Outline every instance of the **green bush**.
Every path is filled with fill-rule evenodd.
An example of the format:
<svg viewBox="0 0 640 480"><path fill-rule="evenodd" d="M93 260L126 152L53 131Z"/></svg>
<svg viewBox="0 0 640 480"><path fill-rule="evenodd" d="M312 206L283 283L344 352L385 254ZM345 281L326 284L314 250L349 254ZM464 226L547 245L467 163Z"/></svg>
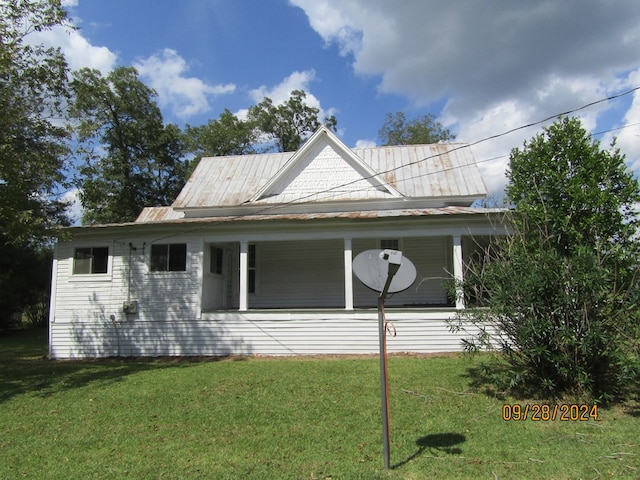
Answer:
<svg viewBox="0 0 640 480"><path fill-rule="evenodd" d="M637 299L633 300L633 292L615 283L620 281L609 268L601 265L595 253L583 248L570 257L560 255L554 248L542 248L534 252L528 251L522 237L512 237L495 244L485 263L468 272L466 291L477 299L479 291L485 293L485 298L474 308L459 312L453 328L463 328L470 323L481 327L481 334L467 341L467 351L485 347L496 348L501 351L510 367L493 376L499 387L520 390L534 396L554 397L567 395L606 401L622 396L638 375L638 331Z"/></svg>
<svg viewBox="0 0 640 480"><path fill-rule="evenodd" d="M637 221L631 206L640 199L639 183L626 170L623 156L616 150L603 152L574 119L564 119L557 122L519 150L512 150L507 195L513 206L504 219L514 232L489 246L484 256L469 265L463 287L467 302L475 303L475 307L460 313L451 325L455 329L465 329L470 323L480 328L480 333L465 341L468 351L490 346L501 351L509 367L492 376L508 388L518 388L530 394L551 397L571 395L603 402L621 397L639 376L638 337L640 320Z"/></svg>

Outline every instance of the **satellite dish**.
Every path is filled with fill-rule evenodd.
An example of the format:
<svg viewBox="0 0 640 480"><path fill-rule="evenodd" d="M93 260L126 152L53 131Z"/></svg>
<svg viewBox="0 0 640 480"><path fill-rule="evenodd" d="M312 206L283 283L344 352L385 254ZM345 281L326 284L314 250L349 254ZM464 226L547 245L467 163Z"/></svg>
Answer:
<svg viewBox="0 0 640 480"><path fill-rule="evenodd" d="M388 293L395 293L403 291L409 288L414 283L416 276L416 269L412 262L407 258L401 256L401 252L390 250L373 249L364 251L357 255L353 261L353 270L358 279L367 287L377 292L381 292L384 288L388 276L390 261L393 262L393 258L389 259L389 252L393 257L393 252L397 253L396 258L400 256L400 267L394 276L388 289Z"/></svg>

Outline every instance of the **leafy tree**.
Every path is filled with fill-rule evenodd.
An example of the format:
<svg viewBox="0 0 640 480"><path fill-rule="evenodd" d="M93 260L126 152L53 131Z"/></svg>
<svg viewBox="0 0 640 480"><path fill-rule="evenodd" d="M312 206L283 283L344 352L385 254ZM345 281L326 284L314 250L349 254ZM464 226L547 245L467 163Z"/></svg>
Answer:
<svg viewBox="0 0 640 480"><path fill-rule="evenodd" d="M259 103L249 109L248 120L254 122L260 132L269 140L275 141L277 152L297 151L307 138L322 125L318 118L319 108L311 107L305 103L306 93L300 90L293 90L288 100L280 105L274 105L271 99L266 97ZM332 115L324 119L323 124L332 130L336 131L337 119Z"/></svg>
<svg viewBox="0 0 640 480"><path fill-rule="evenodd" d="M406 120L406 115L402 112L395 113L387 113L383 125L379 131L378 135L383 145L387 146L396 145L427 144L442 142L448 142L455 139L455 135L445 128L435 118L431 113L411 120Z"/></svg>
<svg viewBox="0 0 640 480"><path fill-rule="evenodd" d="M66 143L69 132L56 121L63 116L63 108L68 95L67 64L60 50L30 43L26 39L33 32L47 30L66 23L66 14L58 1L13 1L0 2L0 112L0 223L2 243L38 243L48 236L48 228L68 222L64 210L66 205L55 198L55 194L64 178L63 172L68 151Z"/></svg>
<svg viewBox="0 0 640 480"><path fill-rule="evenodd" d="M181 159L184 149L182 134L176 125L163 125L163 118L155 100L156 93L139 80L137 71L131 67L118 67L103 78L98 70L85 69L75 72L72 86L76 96L70 112L78 121L76 128L80 145L79 152L86 162L79 168L80 175L78 182L80 197L84 210L83 222L96 223L124 222L134 220L144 207L170 204L183 186L188 166Z"/></svg>
<svg viewBox="0 0 640 480"><path fill-rule="evenodd" d="M68 132L61 124L68 95L67 64L60 50L36 44L28 37L34 32L46 31L58 25L67 25L66 14L57 0L26 1L10 0L0 2L0 329L22 321L22 312L30 307L33 312L37 306L46 312L50 262L50 258L45 254L52 228L70 224L65 212L66 204L58 199L58 192L64 180L65 160L68 154L67 142Z"/></svg>
<svg viewBox="0 0 640 480"><path fill-rule="evenodd" d="M227 109L217 119L209 121L206 125L194 126L187 125L184 134L186 150L194 155L195 159L190 166L194 170L200 158L210 156L241 155L254 153L258 134L254 124L248 121L241 120Z"/></svg>
<svg viewBox="0 0 640 480"><path fill-rule="evenodd" d="M473 308L460 314L453 328L466 328L470 323L480 328L481 333L467 343L469 350L492 344L500 349L509 367L493 378L503 380L505 386L517 387L537 395L559 396L569 394L605 401L620 396L638 374L640 312L638 306L640 301L638 223L632 207L640 200L640 185L626 168L623 155L613 145L611 150L601 150L598 142L590 137L577 119L564 118L558 121L518 149L511 151L507 196L513 207L506 217L515 234L495 243L487 252L483 260L472 263L466 276L465 289L469 299L479 300L481 309Z"/></svg>

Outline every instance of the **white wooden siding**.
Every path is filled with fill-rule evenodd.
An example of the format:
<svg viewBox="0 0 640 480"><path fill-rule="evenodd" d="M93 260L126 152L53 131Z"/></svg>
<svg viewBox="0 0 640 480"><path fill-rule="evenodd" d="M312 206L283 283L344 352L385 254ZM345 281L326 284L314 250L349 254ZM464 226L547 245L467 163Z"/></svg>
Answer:
<svg viewBox="0 0 640 480"><path fill-rule="evenodd" d="M361 200L380 199L392 197L390 193L383 191L374 184L368 172L360 171L330 144L319 143L313 146L306 156L298 161L272 188L270 194L260 199L260 203L275 204L281 204L293 202Z"/></svg>
<svg viewBox="0 0 640 480"><path fill-rule="evenodd" d="M61 242L56 249L56 287L55 307L51 321L53 325L62 323L111 325L115 322L125 322L130 320L162 322L177 318L197 318L200 311L200 302L199 298L202 254L199 241L173 237L170 241L174 243L187 243L187 272L149 272L149 245L154 239L138 239L132 245L135 249L130 249L129 241L89 242L87 246L109 246L109 272L104 275L72 275L74 249L80 244ZM128 301L138 301L138 314L124 315L123 304Z"/></svg>
<svg viewBox="0 0 640 480"><path fill-rule="evenodd" d="M101 321L81 322L63 322L52 325L52 358L127 356L180 356L261 355L364 354L370 354L379 352L377 310L351 312L328 310L291 312L280 311L232 312L216 312L203 315L202 319L177 320L170 322L152 322L137 320L113 323ZM395 327L396 337L388 336L388 352L428 352L460 351L463 335L450 333L445 320L455 313L451 310L431 311L404 311L387 310L387 318Z"/></svg>
<svg viewBox="0 0 640 480"><path fill-rule="evenodd" d="M347 311L334 308L344 306L344 286L343 239L327 240L257 242L258 292L250 297L250 311L202 312L201 305L205 242L197 236L175 236L157 243L187 243L187 272L148 272L150 246L154 238L121 239L104 242L61 242L56 249L56 284L50 328L50 357L57 358L127 356L258 354L263 355L374 353L378 352L377 313L375 308ZM461 350L461 336L449 332L446 321L455 311L449 309L388 308L388 318L396 324L397 336L389 339L389 351L433 352ZM446 237L401 238L403 252L416 265L419 278L442 275L443 257L450 256L450 239ZM78 246L108 246L110 257L109 273L105 275L72 275L73 250ZM425 282L388 299L387 306L442 302L445 294L440 282ZM375 306L377 295L354 279L354 298L356 307ZM353 239L354 256L361 251L379 246L377 239ZM123 313L123 303L129 300L138 302L138 314ZM305 307L302 311L285 309Z"/></svg>

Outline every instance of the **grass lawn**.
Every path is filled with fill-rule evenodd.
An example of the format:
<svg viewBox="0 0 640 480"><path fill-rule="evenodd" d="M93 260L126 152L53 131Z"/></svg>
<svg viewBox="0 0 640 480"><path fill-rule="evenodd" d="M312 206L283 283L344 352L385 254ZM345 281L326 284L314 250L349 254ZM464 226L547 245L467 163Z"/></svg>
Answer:
<svg viewBox="0 0 640 480"><path fill-rule="evenodd" d="M0 337L0 478L97 479L368 479L482 478L551 479L640 478L640 407L638 401L598 411L597 421L503 421L503 404L534 404L533 400L498 399L470 387L469 371L482 360L455 355L427 357L395 356L389 360L391 415L391 470L383 469L378 359L374 357L352 358L241 358L220 360L118 359L95 361L46 361L46 334L29 332Z"/></svg>

